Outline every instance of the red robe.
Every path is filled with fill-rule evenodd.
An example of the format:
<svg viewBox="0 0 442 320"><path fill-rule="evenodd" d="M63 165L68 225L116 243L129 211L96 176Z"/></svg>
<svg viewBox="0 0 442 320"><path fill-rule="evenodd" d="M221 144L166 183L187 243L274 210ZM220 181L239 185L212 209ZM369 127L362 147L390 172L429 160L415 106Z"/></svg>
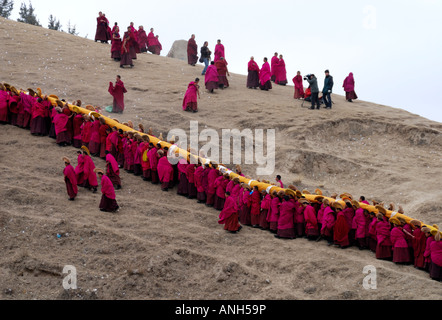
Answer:
<svg viewBox="0 0 442 320"><path fill-rule="evenodd" d="M123 82L121 80L116 82L115 87L111 81L109 84L109 90L108 88L109 93L113 96L114 100L113 108L113 112L118 113L122 113L124 110L125 105L124 104L124 95L127 91L125 87Z"/></svg>
<svg viewBox="0 0 442 320"><path fill-rule="evenodd" d="M193 65L195 65L198 61L198 47L195 40L191 38L191 39L188 40L187 54L188 56L188 64Z"/></svg>
<svg viewBox="0 0 442 320"><path fill-rule="evenodd" d="M68 194L71 199L73 199L77 196L78 192L77 180L74 168L70 164L65 167L65 168L63 172L65 179L66 186Z"/></svg>

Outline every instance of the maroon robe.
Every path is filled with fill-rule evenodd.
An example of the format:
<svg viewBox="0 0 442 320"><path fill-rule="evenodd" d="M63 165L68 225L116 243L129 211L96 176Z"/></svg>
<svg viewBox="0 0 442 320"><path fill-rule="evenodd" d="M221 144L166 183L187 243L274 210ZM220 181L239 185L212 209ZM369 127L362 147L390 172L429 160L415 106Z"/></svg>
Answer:
<svg viewBox="0 0 442 320"><path fill-rule="evenodd" d="M188 40L187 54L188 56L188 64L194 66L198 61L198 47L195 40L191 38L191 39Z"/></svg>
<svg viewBox="0 0 442 320"><path fill-rule="evenodd" d="M63 172L67 190L68 196L69 194L70 199L75 199L78 193L77 181L75 171L71 164L68 164L65 168Z"/></svg>
<svg viewBox="0 0 442 320"><path fill-rule="evenodd" d="M115 87L110 81L108 91L113 97L113 108L112 112L115 113L123 113L125 105L124 104L124 95L127 91L124 85L123 81L120 80L115 83Z"/></svg>

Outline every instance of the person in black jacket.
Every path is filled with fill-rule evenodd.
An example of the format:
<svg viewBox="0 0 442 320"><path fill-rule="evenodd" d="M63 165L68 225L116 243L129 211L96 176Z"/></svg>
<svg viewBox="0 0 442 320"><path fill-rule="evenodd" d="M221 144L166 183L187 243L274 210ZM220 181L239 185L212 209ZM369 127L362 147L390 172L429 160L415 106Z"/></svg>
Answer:
<svg viewBox="0 0 442 320"><path fill-rule="evenodd" d="M205 65L205 67L202 73L204 76L209 65L209 63L211 59L211 52L208 47L208 43L207 40L201 48L201 58L200 62L203 62Z"/></svg>
<svg viewBox="0 0 442 320"><path fill-rule="evenodd" d="M323 92L323 100L325 104L325 108L327 109L331 109L332 108L332 104L331 95L334 83L333 81L333 77L330 75L329 70L326 70L325 73L325 78Z"/></svg>

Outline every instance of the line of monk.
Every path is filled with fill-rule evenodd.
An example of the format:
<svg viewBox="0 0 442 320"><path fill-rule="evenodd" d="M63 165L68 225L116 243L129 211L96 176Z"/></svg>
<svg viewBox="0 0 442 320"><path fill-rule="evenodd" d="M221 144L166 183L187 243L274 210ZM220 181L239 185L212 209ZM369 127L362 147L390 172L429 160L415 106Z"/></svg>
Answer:
<svg viewBox="0 0 442 320"><path fill-rule="evenodd" d="M315 201L308 201L302 194L309 194L307 190L299 191L293 184L284 191L269 194L264 190L260 192L257 187L252 188L238 179L222 173L215 162L203 164L198 160L181 158L176 164L171 164L167 157L169 150L150 142L148 136L139 135L131 121L123 124L134 130L126 132L108 126L94 107L86 106L91 111L91 115L84 115L70 110L64 101L57 99L54 105L38 90L28 89L29 94L20 93L8 84L0 84L0 122L28 129L35 135L49 135L60 146L72 145L78 149L77 167L73 168L69 159L63 158L65 165L64 174L69 200L73 201L77 195L79 186L96 193L98 188L97 174L101 181L102 199L99 206L101 210L115 212L119 207L116 202L114 188L121 189L120 168L154 184L160 184L163 191L167 192L176 187L178 194L220 211L219 222L229 232L238 233L244 225L271 231L277 238L284 239L306 238L312 241L326 240L327 244L344 249L354 246L362 250L371 250L378 259L390 260L399 264L411 264L430 273L431 279L442 280L442 245L439 232L432 232L416 220L407 223L400 218L387 218L385 206L374 203L379 212L377 216L361 208L359 203L370 204L361 196L358 202L348 192L339 196L345 206L336 201L329 202L319 189L315 190ZM92 157L99 157L106 161L106 171L96 168ZM237 166L236 173L243 176L241 168ZM140 123L137 130L144 133L144 128ZM390 204L388 210L395 211L394 204ZM339 195L335 194L330 197L336 200ZM154 136L151 128L147 134ZM74 105L81 106L79 99ZM169 142L175 146L174 138ZM162 133L158 138L163 141ZM403 209L399 208L398 212L403 213Z"/></svg>

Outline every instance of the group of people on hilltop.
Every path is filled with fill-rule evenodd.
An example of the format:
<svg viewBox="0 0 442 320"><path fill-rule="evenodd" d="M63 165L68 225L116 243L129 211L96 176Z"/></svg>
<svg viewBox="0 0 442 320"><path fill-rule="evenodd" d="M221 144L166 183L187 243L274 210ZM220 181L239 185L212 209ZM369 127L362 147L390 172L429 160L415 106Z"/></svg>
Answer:
<svg viewBox="0 0 442 320"><path fill-rule="evenodd" d="M192 66L196 65L198 61L204 64L204 68L201 75L204 76L205 87L209 93L214 93L214 90L228 88L230 85L228 79L230 75L228 68L228 63L225 57L225 50L224 46L221 42L221 40L217 40L217 43L215 47L213 61L212 58L212 52L209 48L209 44L206 40L200 50L200 59L198 56L198 47L195 40L195 36L193 33L188 41L187 51L188 59L188 64ZM198 112L198 105L197 101L200 96L199 85L200 79L196 78L195 80L190 82L183 100L183 111Z"/></svg>
<svg viewBox="0 0 442 320"><path fill-rule="evenodd" d="M121 38L120 29L117 22L116 22L111 30L108 20L101 11L97 20L97 27L95 41L99 41L103 43L108 43L109 39L111 42L111 58L120 63L120 67L124 68L125 66L134 67L134 62L132 61L137 59L137 54L149 52L156 55L160 55L162 50L162 46L159 40L159 36L154 34L154 30L152 27L149 33L147 34L143 26L139 26L138 31L135 27L132 21Z"/></svg>
<svg viewBox="0 0 442 320"><path fill-rule="evenodd" d="M201 56L198 61L198 46L195 40L195 35L192 34L187 47L188 64L194 66L199 62L204 63L205 66L202 72L205 77L205 87L211 93L218 88L228 87L228 83L226 75L229 75L225 58L225 51L224 46L219 39L215 48L215 56L212 62L211 57L212 53L208 47L208 42L206 41L201 48ZM252 55L248 64L247 88L252 89L260 88L262 90L268 91L272 89L272 82L276 84L284 86L288 84L286 65L283 56L275 52L270 63L267 58L263 58L263 65L260 67ZM314 74L310 74L303 78L299 70L293 80L295 90L294 99L304 99L312 103L311 110L320 109L321 104L325 104L325 109L332 109L332 101L331 96L334 85L333 77L330 74L329 70L325 70L325 79L321 97L318 96L320 92L316 76ZM189 84L183 103L183 110L197 112L197 97L199 94L199 77ZM350 102L358 98L355 92L355 80L351 72L344 82L343 87L346 94L346 100ZM308 88L304 91L303 79L309 83Z"/></svg>

